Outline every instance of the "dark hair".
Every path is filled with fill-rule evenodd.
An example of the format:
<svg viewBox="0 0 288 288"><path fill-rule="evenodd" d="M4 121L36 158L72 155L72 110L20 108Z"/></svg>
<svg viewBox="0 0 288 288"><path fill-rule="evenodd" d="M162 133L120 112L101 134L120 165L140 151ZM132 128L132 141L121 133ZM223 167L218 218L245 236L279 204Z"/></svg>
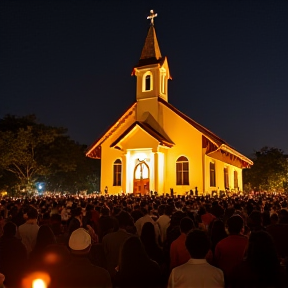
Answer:
<svg viewBox="0 0 288 288"><path fill-rule="evenodd" d="M33 207L30 206L27 212L28 219L37 219L38 215L38 214L37 210Z"/></svg>
<svg viewBox="0 0 288 288"><path fill-rule="evenodd" d="M194 223L192 219L188 217L185 217L181 219L180 224L180 228L181 232L187 234L191 229L195 228L195 227Z"/></svg>
<svg viewBox="0 0 288 288"><path fill-rule="evenodd" d="M244 223L243 219L240 215L236 214L232 216L227 220L228 230L230 234L239 234L244 225Z"/></svg>
<svg viewBox="0 0 288 288"><path fill-rule="evenodd" d="M248 219L248 225L250 228L256 226L261 226L262 222L262 215L260 211L254 210L253 210L249 216Z"/></svg>
<svg viewBox="0 0 288 288"><path fill-rule="evenodd" d="M141 240L145 247L145 244L149 245L151 241L154 242L156 241L155 230L154 225L150 222L145 222L143 226L141 232L141 237L140 235Z"/></svg>
<svg viewBox="0 0 288 288"><path fill-rule="evenodd" d="M211 225L211 247L213 252L218 242L228 236L227 235L225 228L225 225L223 221L218 219L216 220L214 220Z"/></svg>
<svg viewBox="0 0 288 288"><path fill-rule="evenodd" d="M3 230L3 235L9 237L15 236L16 234L17 228L16 224L15 224L12 222L8 222L4 225Z"/></svg>
<svg viewBox="0 0 288 288"><path fill-rule="evenodd" d="M124 243L122 247L122 249L120 253L119 264L119 272L123 272L125 273L139 266L139 262L140 263L149 259L144 247L140 240L137 236L130 236Z"/></svg>
<svg viewBox="0 0 288 288"><path fill-rule="evenodd" d="M206 232L198 229L196 229L188 233L185 244L188 251L191 257L195 259L204 259L210 248L210 242L208 236Z"/></svg>
<svg viewBox="0 0 288 288"><path fill-rule="evenodd" d="M35 247L34 249L37 251L43 251L45 247L52 244L56 244L56 239L54 234L51 228L47 225L41 225L39 229L37 235Z"/></svg>
<svg viewBox="0 0 288 288"><path fill-rule="evenodd" d="M280 265L275 246L271 235L265 231L255 231L257 232L252 232L249 238L249 243L247 251L247 261L252 269L256 272L261 285L266 287L271 286L276 287L279 280Z"/></svg>
<svg viewBox="0 0 288 288"><path fill-rule="evenodd" d="M110 210L107 206L103 206L100 210L100 213L104 216L109 216L110 212Z"/></svg>
<svg viewBox="0 0 288 288"><path fill-rule="evenodd" d="M120 211L120 212L116 217L117 221L118 220L120 228L121 227L133 226L134 225L133 220L133 219L129 213L125 211Z"/></svg>

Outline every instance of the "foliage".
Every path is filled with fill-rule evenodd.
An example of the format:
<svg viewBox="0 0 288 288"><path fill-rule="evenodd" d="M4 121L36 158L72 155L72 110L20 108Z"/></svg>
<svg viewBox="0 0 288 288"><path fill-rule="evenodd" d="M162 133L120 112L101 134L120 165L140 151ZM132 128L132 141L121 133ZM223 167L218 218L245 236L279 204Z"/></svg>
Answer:
<svg viewBox="0 0 288 288"><path fill-rule="evenodd" d="M23 188L28 192L34 191L36 182L45 180L47 183L46 187L54 190L62 188L69 191L73 187L73 191L85 189L89 186L86 182L85 177L93 177L93 170L84 152L85 146L77 144L66 135L67 131L65 128L48 126L38 123L35 115L30 115L22 117L7 115L0 122L0 189L10 190L18 186L18 190ZM56 179L61 179L61 181L56 181Z"/></svg>
<svg viewBox="0 0 288 288"><path fill-rule="evenodd" d="M281 149L268 147L263 147L260 151L256 151L253 158L254 164L251 169L247 169L243 171L243 177L244 187L258 191L282 191L287 188L288 178L288 158Z"/></svg>

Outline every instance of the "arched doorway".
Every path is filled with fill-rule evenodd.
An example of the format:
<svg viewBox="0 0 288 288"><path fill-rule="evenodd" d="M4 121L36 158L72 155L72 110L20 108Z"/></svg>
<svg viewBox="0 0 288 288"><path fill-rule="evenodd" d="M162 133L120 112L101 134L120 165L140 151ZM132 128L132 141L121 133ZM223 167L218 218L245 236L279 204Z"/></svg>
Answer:
<svg viewBox="0 0 288 288"><path fill-rule="evenodd" d="M149 193L149 167L145 162L145 160L141 161L139 161L139 163L135 166L134 173L134 178L133 193L136 194L147 195L145 194Z"/></svg>

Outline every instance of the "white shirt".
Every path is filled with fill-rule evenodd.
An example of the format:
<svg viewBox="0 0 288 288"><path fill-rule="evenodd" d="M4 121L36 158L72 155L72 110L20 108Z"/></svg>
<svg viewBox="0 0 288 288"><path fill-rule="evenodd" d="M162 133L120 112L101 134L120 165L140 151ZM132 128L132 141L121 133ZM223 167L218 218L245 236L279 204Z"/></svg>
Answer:
<svg viewBox="0 0 288 288"><path fill-rule="evenodd" d="M23 224L19 226L18 231L19 234L22 240L22 242L26 248L28 254L32 251L36 243L37 236L39 228L39 227L37 224L37 220L35 219L29 219L31 220L27 220L26 223Z"/></svg>
<svg viewBox="0 0 288 288"><path fill-rule="evenodd" d="M193 259L191 258L188 262L173 269L170 275L168 283L168 288L224 288L224 276L222 270L211 265L204 259Z"/></svg>
<svg viewBox="0 0 288 288"><path fill-rule="evenodd" d="M163 244L166 239L167 238L166 235L167 228L169 227L171 219L170 217L164 214L163 216L162 214L156 222L158 224L160 231L161 241Z"/></svg>

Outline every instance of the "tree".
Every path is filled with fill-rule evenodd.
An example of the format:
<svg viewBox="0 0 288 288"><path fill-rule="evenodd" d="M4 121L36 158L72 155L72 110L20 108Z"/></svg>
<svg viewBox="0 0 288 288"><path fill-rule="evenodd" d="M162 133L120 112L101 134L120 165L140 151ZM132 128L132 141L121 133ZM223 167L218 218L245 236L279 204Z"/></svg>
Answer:
<svg viewBox="0 0 288 288"><path fill-rule="evenodd" d="M35 187L35 183L42 177L47 177L58 172L62 172L75 171L77 166L76 162L72 155L76 148L77 144L66 135L67 131L65 128L48 126L38 123L35 115L30 115L22 117L7 115L0 122L0 171L3 171L1 175L11 173L15 176L15 184L24 187L26 191L33 191Z"/></svg>
<svg viewBox="0 0 288 288"><path fill-rule="evenodd" d="M55 170L55 172L42 180L46 183L46 187L49 191L66 192L76 194L80 192L85 191L91 193L95 191L99 191L100 177L100 161L96 161L85 156L85 152L87 147L84 145L75 145L73 151L71 155L73 158L76 164L75 170L66 171L59 171Z"/></svg>
<svg viewBox="0 0 288 288"><path fill-rule="evenodd" d="M287 157L281 149L268 147L263 147L260 151L256 151L253 158L254 164L250 169L245 169L243 172L243 178L244 186L249 187L254 190L259 191L283 191L287 187L288 179L288 161Z"/></svg>

